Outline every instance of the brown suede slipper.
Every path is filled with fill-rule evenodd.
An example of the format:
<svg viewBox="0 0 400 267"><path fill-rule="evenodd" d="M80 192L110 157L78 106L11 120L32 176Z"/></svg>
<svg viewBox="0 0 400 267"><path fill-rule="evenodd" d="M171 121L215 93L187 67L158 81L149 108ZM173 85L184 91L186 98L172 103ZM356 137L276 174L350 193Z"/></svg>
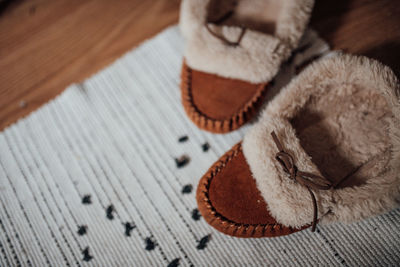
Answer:
<svg viewBox="0 0 400 267"><path fill-rule="evenodd" d="M199 210L207 222L219 231L237 237L272 237L290 234L311 227L313 232L317 225L338 222L350 223L386 212L398 206L400 194L400 115L399 82L391 70L378 62L366 58L340 54L332 57L323 59L310 65L270 102L259 121L245 136L243 142L236 145L218 160L201 179L197 191L197 199Z"/></svg>
<svg viewBox="0 0 400 267"><path fill-rule="evenodd" d="M186 41L181 83L182 100L184 108L188 116L199 128L216 133L225 133L235 130L253 118L262 104L268 86L279 70L281 65L298 45L309 19L314 0L279 1L253 0L183 0L181 5L180 24L181 31Z"/></svg>
<svg viewBox="0 0 400 267"><path fill-rule="evenodd" d="M249 167L243 154L241 143L239 143L221 157L200 180L197 190L197 200L199 211L207 222L212 226L219 231L232 236L248 238L271 237L287 235L301 230L279 224L270 214L266 209L267 205L260 193L253 178ZM308 225L302 228L310 227Z"/></svg>

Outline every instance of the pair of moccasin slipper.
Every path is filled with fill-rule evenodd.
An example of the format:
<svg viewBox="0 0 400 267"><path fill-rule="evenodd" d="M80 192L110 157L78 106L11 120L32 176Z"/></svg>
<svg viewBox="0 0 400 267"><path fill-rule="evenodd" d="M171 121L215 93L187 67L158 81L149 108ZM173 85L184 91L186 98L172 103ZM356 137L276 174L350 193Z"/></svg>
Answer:
<svg viewBox="0 0 400 267"><path fill-rule="evenodd" d="M197 201L200 212L209 224L223 233L238 237L271 237L285 235L310 227L315 231L316 223L353 222L383 213L397 207L400 197L400 88L398 79L389 68L374 60L359 56L339 54L314 62L293 79L266 107L258 121L240 143L236 145L218 160L200 180L197 191ZM199 128L217 133L223 133L235 130L255 116L263 101L269 83L277 73L281 65L296 48L308 22L314 4L314 0L278 1L252 0L182 0L180 26L186 41L185 59L182 69L182 101L187 115Z"/></svg>

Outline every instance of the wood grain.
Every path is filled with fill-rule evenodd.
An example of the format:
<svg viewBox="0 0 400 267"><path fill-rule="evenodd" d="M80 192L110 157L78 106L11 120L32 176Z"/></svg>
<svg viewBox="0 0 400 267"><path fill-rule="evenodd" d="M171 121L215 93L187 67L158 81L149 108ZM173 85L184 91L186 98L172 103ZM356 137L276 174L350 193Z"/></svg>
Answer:
<svg viewBox="0 0 400 267"><path fill-rule="evenodd" d="M88 0L84 1L70 0L36 0L24 1L14 0L0 12L0 130L25 115L57 95L70 84L79 82L103 68L144 40L152 36L167 26L178 22L179 0L116 0L112 1L102 0ZM334 48L353 53L362 54L381 60L400 73L400 6L398 0L317 0L312 19L311 24Z"/></svg>
<svg viewBox="0 0 400 267"><path fill-rule="evenodd" d="M177 21L179 2L170 0L166 1L156 0L136 1L108 1L42 0L29 0L11 4L0 17L0 129L22 117L57 95L69 84L79 82L98 71L144 40L152 36L167 26Z"/></svg>
<svg viewBox="0 0 400 267"><path fill-rule="evenodd" d="M398 76L400 73L400 2L397 0L316 0L316 5L314 9L311 24L312 27L317 30L321 37L328 41L332 48L350 53L360 54L377 59L393 68Z"/></svg>

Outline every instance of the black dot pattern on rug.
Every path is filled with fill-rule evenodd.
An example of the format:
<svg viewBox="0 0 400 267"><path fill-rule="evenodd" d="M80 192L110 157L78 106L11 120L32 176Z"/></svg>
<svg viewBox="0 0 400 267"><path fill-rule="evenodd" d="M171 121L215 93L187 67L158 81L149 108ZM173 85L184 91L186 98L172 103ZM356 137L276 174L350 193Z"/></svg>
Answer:
<svg viewBox="0 0 400 267"><path fill-rule="evenodd" d="M155 248L156 244L152 241L150 237L147 237L145 240L145 249L149 251L153 250Z"/></svg>
<svg viewBox="0 0 400 267"><path fill-rule="evenodd" d="M197 248L198 250L202 250L206 248L207 245L211 238L211 235L207 235L203 237L198 243Z"/></svg>
<svg viewBox="0 0 400 267"><path fill-rule="evenodd" d="M175 161L177 168L181 168L185 166L190 162L190 158L186 155L182 155L181 157L177 158L175 158Z"/></svg>
<svg viewBox="0 0 400 267"><path fill-rule="evenodd" d="M78 235L83 236L81 235L85 235L87 232L88 227L85 225L80 225L82 226L78 226L78 232L77 230Z"/></svg>
<svg viewBox="0 0 400 267"><path fill-rule="evenodd" d="M177 258L175 259L168 264L167 267L175 267L179 266L180 258Z"/></svg>
<svg viewBox="0 0 400 267"><path fill-rule="evenodd" d="M93 256L91 256L89 251L89 247L86 247L82 252L83 256L83 260L87 262L92 260L93 258Z"/></svg>
<svg viewBox="0 0 400 267"><path fill-rule="evenodd" d="M200 220L201 216L198 209L196 207L194 210L193 208L192 215L192 219L196 221Z"/></svg>
<svg viewBox="0 0 400 267"><path fill-rule="evenodd" d="M106 209L106 216L109 220L113 220L114 218L114 214L113 214L115 210L114 206L113 205L109 205Z"/></svg>
<svg viewBox="0 0 400 267"><path fill-rule="evenodd" d="M136 228L136 225L132 223L128 222L126 222L125 224L124 222L125 232L125 236L131 236L131 231Z"/></svg>
<svg viewBox="0 0 400 267"><path fill-rule="evenodd" d="M207 142L203 144L202 147L203 152L207 152L210 148L209 142L208 144Z"/></svg>
<svg viewBox="0 0 400 267"><path fill-rule="evenodd" d="M92 203L91 199L91 195L84 195L82 198L82 204L86 204L87 205Z"/></svg>
<svg viewBox="0 0 400 267"><path fill-rule="evenodd" d="M190 138L186 135L182 136L178 139L178 142L182 143L188 141L189 139Z"/></svg>
<svg viewBox="0 0 400 267"><path fill-rule="evenodd" d="M186 184L188 185L184 185L181 192L183 193L181 194L188 194L192 192L193 186L190 184Z"/></svg>

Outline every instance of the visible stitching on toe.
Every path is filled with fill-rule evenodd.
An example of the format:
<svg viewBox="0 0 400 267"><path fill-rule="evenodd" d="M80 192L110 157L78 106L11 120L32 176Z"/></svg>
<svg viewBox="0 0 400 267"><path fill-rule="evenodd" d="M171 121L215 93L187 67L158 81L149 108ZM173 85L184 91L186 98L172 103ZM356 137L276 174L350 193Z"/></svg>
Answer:
<svg viewBox="0 0 400 267"><path fill-rule="evenodd" d="M202 195L200 199L204 202L207 209L209 213L213 215L213 217L209 223L212 224L217 220L221 225L227 224L229 228L235 227L231 235L236 235L237 231L243 227L247 230L242 233L247 233L250 227L254 227L254 228L250 235L243 235L249 237L254 235L258 227L262 227L262 236L264 236L269 226L270 228L270 232L274 232L278 229L275 228L279 226L279 230L283 230L282 229L279 224L275 223L271 224L251 224L237 223L225 217L217 211L213 206L209 197L209 190L212 179L234 158L238 155L238 153L242 150L241 143L236 145L229 151L208 171L205 183L202 184L207 191L200 191ZM288 227L290 233L296 232L296 230L290 227Z"/></svg>
<svg viewBox="0 0 400 267"><path fill-rule="evenodd" d="M231 118L223 120L214 119L209 117L198 109L194 103L193 100L191 84L192 78L192 69L183 62L181 88L182 90L182 100L184 108L188 115L191 120L197 125L201 128L212 131L222 133L232 131L240 127L247 122L245 118L251 117L250 115L254 113L258 110L259 106L258 104L262 103L262 100L268 87L269 87L269 83L264 85L262 90L258 90L257 94L253 96L251 100L244 105L237 113L233 114Z"/></svg>

